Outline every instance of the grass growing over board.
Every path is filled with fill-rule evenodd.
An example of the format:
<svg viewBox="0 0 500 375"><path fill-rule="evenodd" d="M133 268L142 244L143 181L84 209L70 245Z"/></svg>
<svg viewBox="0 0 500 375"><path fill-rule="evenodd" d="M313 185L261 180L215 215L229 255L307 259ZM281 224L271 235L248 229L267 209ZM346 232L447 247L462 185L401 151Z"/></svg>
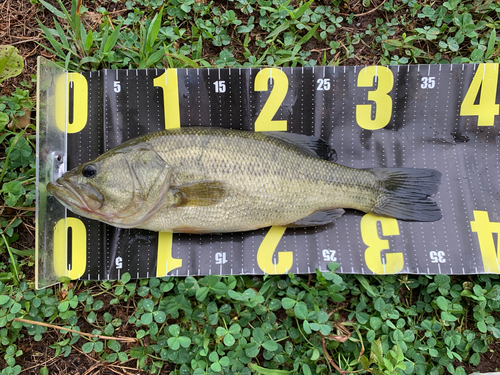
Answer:
<svg viewBox="0 0 500 375"><path fill-rule="evenodd" d="M391 276L337 275L335 264L330 264L330 272L317 272L311 275L161 278L132 281L127 273L118 281L91 282L62 280L59 286L35 291L33 280L34 253L27 238L32 237L35 164L34 126L29 123L34 85L30 78L18 81L14 90L0 97L0 369L0 374L97 374L165 373L182 374L326 374L344 372L379 374L465 374L475 369L496 370L500 332L500 279L495 275L458 277L397 275ZM499 3L489 0L451 1L323 1L244 0L210 1L180 0L74 1L30 0L37 10L30 16L41 32L36 40L54 60L71 71L107 68L231 67L447 63L499 61ZM0 83L20 73L15 50L3 47L0 51Z"/></svg>

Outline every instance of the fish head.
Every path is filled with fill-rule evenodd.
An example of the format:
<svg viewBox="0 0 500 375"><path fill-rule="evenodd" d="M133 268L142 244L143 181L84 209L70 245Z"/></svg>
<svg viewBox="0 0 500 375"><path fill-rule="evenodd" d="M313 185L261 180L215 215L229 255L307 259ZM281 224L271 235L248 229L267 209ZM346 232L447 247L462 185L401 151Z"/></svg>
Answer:
<svg viewBox="0 0 500 375"><path fill-rule="evenodd" d="M67 208L81 216L102 221L115 226L125 228L131 228L139 226L151 215L161 207L170 183L171 169L168 165L155 151L148 149L133 149L103 154L93 161L81 165L67 172L53 183L49 183L47 189Z"/></svg>

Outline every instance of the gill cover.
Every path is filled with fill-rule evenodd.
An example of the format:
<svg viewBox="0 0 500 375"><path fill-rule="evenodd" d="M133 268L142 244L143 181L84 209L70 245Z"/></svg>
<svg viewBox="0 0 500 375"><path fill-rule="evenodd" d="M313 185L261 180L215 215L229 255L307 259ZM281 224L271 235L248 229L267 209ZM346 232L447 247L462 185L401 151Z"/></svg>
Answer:
<svg viewBox="0 0 500 375"><path fill-rule="evenodd" d="M144 222L162 206L166 199L172 174L172 169L155 151L148 149L138 149L122 154L125 161L132 179L133 189L133 195L128 207L121 212L114 213L110 222L123 228L131 228L136 227Z"/></svg>

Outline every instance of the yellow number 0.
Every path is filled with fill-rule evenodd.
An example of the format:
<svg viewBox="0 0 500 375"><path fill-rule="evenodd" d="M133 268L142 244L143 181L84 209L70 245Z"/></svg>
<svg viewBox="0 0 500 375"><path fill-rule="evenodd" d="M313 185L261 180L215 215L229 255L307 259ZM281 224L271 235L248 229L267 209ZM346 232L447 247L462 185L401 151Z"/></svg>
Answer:
<svg viewBox="0 0 500 375"><path fill-rule="evenodd" d="M377 89L368 92L368 100L375 101L375 116L372 120L372 104L362 104L356 105L356 120L359 126L368 130L376 130L381 129L389 123L392 115L392 98L387 94L392 90L394 82L393 72L387 68L373 66L369 66L361 70L358 76L358 87L372 87L374 84L374 79L377 78Z"/></svg>
<svg viewBox="0 0 500 375"><path fill-rule="evenodd" d="M76 279L80 277L85 273L86 267L87 248L86 235L86 228L82 221L77 218L72 217L68 217L58 221L54 227L53 258L54 273L58 276L67 276L72 279ZM80 73L66 73L60 75L56 82L55 118L58 129L66 133L75 133L79 132L86 126L88 115L88 83L86 78ZM67 259L68 251L68 228L72 229L72 241L71 245L72 253L72 264L68 265ZM73 120L70 124L69 119L70 107L73 111ZM69 89L73 89L73 101L70 102Z"/></svg>
<svg viewBox="0 0 500 375"><path fill-rule="evenodd" d="M54 262L54 271L57 276L66 276L72 279L76 279L82 276L86 269L86 249L87 245L86 240L86 228L82 221L77 218L72 217L68 217L58 221L54 229L54 252L53 256ZM69 265L71 269L68 269L68 264L67 258L68 250L67 242L68 240L68 228L72 228L72 241L71 245L72 253L72 264Z"/></svg>
<svg viewBox="0 0 500 375"><path fill-rule="evenodd" d="M67 73L61 75L56 82L55 120L58 128L62 131L68 133L76 133L81 131L86 125L88 116L88 84L87 80L82 74L76 73ZM69 123L69 110L71 106L73 110L73 122ZM69 91L72 87L73 91L73 101L71 104L69 98L70 98Z"/></svg>
<svg viewBox="0 0 500 375"><path fill-rule="evenodd" d="M378 234L378 230L377 226L380 222L383 236L392 236L400 234L397 220L393 218L380 217L370 214L365 214L361 220L360 227L362 240L368 247L365 252L365 260L368 268L373 272L377 274L396 273L402 270L404 266L404 259L403 254L399 252L386 254L386 263L382 263L381 252L384 250L389 250L389 241L380 238Z"/></svg>
<svg viewBox="0 0 500 375"><path fill-rule="evenodd" d="M161 88L163 92L165 129L172 129L180 127L180 114L178 90L177 69L167 69L165 73L153 80L154 86ZM172 257L173 233L169 232L160 232L158 239L157 266L157 277L165 276L171 271L182 266L182 259Z"/></svg>

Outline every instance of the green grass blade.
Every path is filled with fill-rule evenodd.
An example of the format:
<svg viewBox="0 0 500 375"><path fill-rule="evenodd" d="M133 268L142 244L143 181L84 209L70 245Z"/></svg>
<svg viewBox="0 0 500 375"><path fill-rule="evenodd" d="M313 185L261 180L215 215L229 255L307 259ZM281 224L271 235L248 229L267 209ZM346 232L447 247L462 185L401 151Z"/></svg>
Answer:
<svg viewBox="0 0 500 375"><path fill-rule="evenodd" d="M34 249L20 250L10 247L10 251L14 254L21 256L30 256L35 254L35 250Z"/></svg>
<svg viewBox="0 0 500 375"><path fill-rule="evenodd" d="M71 61L71 51L66 54L65 63L65 69L68 70L69 70L69 65Z"/></svg>
<svg viewBox="0 0 500 375"><path fill-rule="evenodd" d="M174 68L176 67L174 63L174 61L171 56L167 55L164 57L166 57L168 65L166 66L169 68Z"/></svg>
<svg viewBox="0 0 500 375"><path fill-rule="evenodd" d="M312 29L308 31L308 33L301 38L298 43L300 45L301 45L307 42L313 35L316 31L317 29L320 25L318 22Z"/></svg>
<svg viewBox="0 0 500 375"><path fill-rule="evenodd" d="M19 276L16 265L16 261L15 260L12 252L10 248L6 238L4 234L2 233L1 235L4 241L4 243L9 253L10 259L16 275L16 278L18 282L20 281Z"/></svg>
<svg viewBox="0 0 500 375"><path fill-rule="evenodd" d="M145 68L149 68L155 64L165 55L165 51L163 47L160 48L160 49L149 56L147 60L146 60L143 65L143 61L139 66L139 69Z"/></svg>
<svg viewBox="0 0 500 375"><path fill-rule="evenodd" d="M282 32L288 29L291 25L291 21L288 21L278 27L274 30L267 36L267 40L273 40Z"/></svg>
<svg viewBox="0 0 500 375"><path fill-rule="evenodd" d="M62 18L66 18L65 14L52 5L43 0L39 0L40 3L48 10L56 16Z"/></svg>
<svg viewBox="0 0 500 375"><path fill-rule="evenodd" d="M70 48L68 41L63 29L57 21L58 20L54 19L55 29L63 46L67 49L69 50Z"/></svg>
<svg viewBox="0 0 500 375"><path fill-rule="evenodd" d="M201 35L200 36L196 44L196 46L195 50L192 55L193 59L193 60L197 60L201 58L203 47L203 41Z"/></svg>
<svg viewBox="0 0 500 375"><path fill-rule="evenodd" d="M264 60L267 55L269 51L269 47L262 55L260 59L258 60L257 61L254 65L255 66L260 66Z"/></svg>
<svg viewBox="0 0 500 375"><path fill-rule="evenodd" d="M64 14L64 16L63 17L67 19L68 22L71 26L71 17L67 10L66 10L65 6L61 0L57 0Z"/></svg>
<svg viewBox="0 0 500 375"><path fill-rule="evenodd" d="M65 56L65 54L62 49L63 45L54 38L50 30L46 27L38 20L37 20L41 28L45 35L46 40L47 39L54 49L56 54L57 55L61 58ZM44 48L46 48L45 45Z"/></svg>
<svg viewBox="0 0 500 375"><path fill-rule="evenodd" d="M366 278L362 275L355 275L356 278L366 290L369 296L372 297L378 297L379 295L380 294L376 293Z"/></svg>
<svg viewBox="0 0 500 375"><path fill-rule="evenodd" d="M86 64L94 64L91 68L98 69L99 67L100 62L101 64L101 60L95 57L91 56L87 56L87 57L82 58L79 62L78 68Z"/></svg>
<svg viewBox="0 0 500 375"><path fill-rule="evenodd" d="M176 53L171 53L167 55L182 61L185 65L186 65L193 68L199 68L199 65L193 60L184 55Z"/></svg>
<svg viewBox="0 0 500 375"><path fill-rule="evenodd" d="M86 39L82 39L84 42L84 50L88 53L93 44L93 33L91 29L89 29L89 31L85 38ZM84 30L83 27L82 30Z"/></svg>
<svg viewBox="0 0 500 375"><path fill-rule="evenodd" d="M71 7L71 21L70 25L73 30L74 30L75 34L75 35L79 36L80 34L80 25L81 27L80 17L77 11L78 4L78 0L72 0Z"/></svg>
<svg viewBox="0 0 500 375"><path fill-rule="evenodd" d="M490 58L494 52L495 48L496 36L496 30L494 27L491 31L490 37L489 37L487 49L485 55L485 59L490 59Z"/></svg>
<svg viewBox="0 0 500 375"><path fill-rule="evenodd" d="M213 66L213 65L209 63L209 62L204 59L202 59L199 61L202 66L203 67L208 68L212 68Z"/></svg>
<svg viewBox="0 0 500 375"><path fill-rule="evenodd" d="M147 52L151 52L154 44L158 35L160 27L161 27L163 10L164 9L164 5L163 5L153 19L149 27L147 34L147 41L146 48L150 50Z"/></svg>
<svg viewBox="0 0 500 375"><path fill-rule="evenodd" d="M310 7L314 0L310 0L301 6L293 13L292 14L292 18L295 19L295 20L300 18L306 10Z"/></svg>
<svg viewBox="0 0 500 375"><path fill-rule="evenodd" d="M250 366L249 367L254 370L259 374L264 375L288 375L292 373L291 371L285 370L268 369L257 365L252 363L248 365Z"/></svg>
<svg viewBox="0 0 500 375"><path fill-rule="evenodd" d="M103 49L103 53L108 53L116 44L121 27L123 22L121 22L115 29L113 32L106 41Z"/></svg>

